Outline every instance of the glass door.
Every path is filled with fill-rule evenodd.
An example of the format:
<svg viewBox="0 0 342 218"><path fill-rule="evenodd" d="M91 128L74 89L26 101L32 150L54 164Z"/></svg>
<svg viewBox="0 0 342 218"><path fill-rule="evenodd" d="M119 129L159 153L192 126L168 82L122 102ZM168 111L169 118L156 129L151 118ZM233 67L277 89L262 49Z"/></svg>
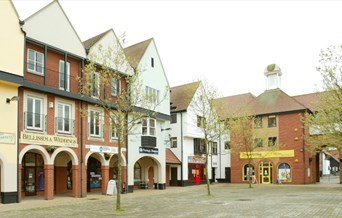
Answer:
<svg viewBox="0 0 342 218"><path fill-rule="evenodd" d="M35 171L35 167L26 167L25 170L25 195L27 196L31 196L36 194L36 190L35 188L36 184L35 177L36 173Z"/></svg>
<svg viewBox="0 0 342 218"><path fill-rule="evenodd" d="M261 176L260 180L262 184L268 184L272 183L272 165L269 161L265 161L260 164L260 178Z"/></svg>

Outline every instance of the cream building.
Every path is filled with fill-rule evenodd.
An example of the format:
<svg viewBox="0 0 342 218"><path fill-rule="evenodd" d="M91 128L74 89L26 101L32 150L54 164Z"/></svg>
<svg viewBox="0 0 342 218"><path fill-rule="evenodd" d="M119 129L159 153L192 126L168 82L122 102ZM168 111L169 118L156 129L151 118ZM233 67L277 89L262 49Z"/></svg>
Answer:
<svg viewBox="0 0 342 218"><path fill-rule="evenodd" d="M1 203L5 204L18 202L17 154L18 140L17 141L18 136L17 132L18 126L18 96L18 88L22 83L23 79L24 33L20 28L19 17L15 8L12 2L8 0L0 1L0 24L1 28L0 41L0 46L1 50L0 55L0 91L1 95L0 100L0 106L1 110L0 119L0 183Z"/></svg>

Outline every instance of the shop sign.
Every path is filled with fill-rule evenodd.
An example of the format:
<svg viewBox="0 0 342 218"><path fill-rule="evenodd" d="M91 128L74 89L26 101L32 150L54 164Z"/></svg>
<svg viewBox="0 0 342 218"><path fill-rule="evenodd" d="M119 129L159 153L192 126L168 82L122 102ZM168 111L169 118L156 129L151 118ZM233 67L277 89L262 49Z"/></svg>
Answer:
<svg viewBox="0 0 342 218"><path fill-rule="evenodd" d="M290 157L294 157L294 150L276 150L274 151L255 151L250 153L251 157L251 158L255 159L262 158L273 158ZM246 158L248 158L248 153L246 152L240 152L240 157L241 159Z"/></svg>
<svg viewBox="0 0 342 218"><path fill-rule="evenodd" d="M93 152L105 153L118 154L118 148L116 147L107 146L93 145L88 146L90 147L90 151Z"/></svg>
<svg viewBox="0 0 342 218"><path fill-rule="evenodd" d="M188 163L195 163L204 164L206 160L206 159L205 157L197 156L189 156L188 159Z"/></svg>
<svg viewBox="0 0 342 218"><path fill-rule="evenodd" d="M153 148L139 147L139 153L154 154L158 154L159 152L158 153L158 148Z"/></svg>
<svg viewBox="0 0 342 218"><path fill-rule="evenodd" d="M57 135L53 135L37 134L31 133L21 132L20 143L29 144L45 145L54 146L74 147L78 147L77 141L77 137L65 137Z"/></svg>
<svg viewBox="0 0 342 218"><path fill-rule="evenodd" d="M8 133L0 132L0 143L7 144L15 144L15 140L16 136L15 138L16 134L14 133Z"/></svg>

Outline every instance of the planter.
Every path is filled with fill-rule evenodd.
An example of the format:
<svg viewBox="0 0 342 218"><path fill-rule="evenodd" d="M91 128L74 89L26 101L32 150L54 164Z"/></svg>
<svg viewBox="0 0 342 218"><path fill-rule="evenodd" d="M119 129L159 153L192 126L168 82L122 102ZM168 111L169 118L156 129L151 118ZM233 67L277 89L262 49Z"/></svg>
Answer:
<svg viewBox="0 0 342 218"><path fill-rule="evenodd" d="M45 149L50 153L53 153L55 149L55 147L53 146L49 146Z"/></svg>

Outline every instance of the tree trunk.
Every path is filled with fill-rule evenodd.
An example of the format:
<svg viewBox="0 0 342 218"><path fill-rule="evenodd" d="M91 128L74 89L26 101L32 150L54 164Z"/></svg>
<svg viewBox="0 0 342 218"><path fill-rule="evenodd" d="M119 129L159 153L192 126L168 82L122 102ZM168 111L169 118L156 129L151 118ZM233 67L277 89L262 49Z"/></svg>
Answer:
<svg viewBox="0 0 342 218"><path fill-rule="evenodd" d="M123 137L121 133L118 133L118 167L118 171L117 188L117 193L116 208L117 212L119 210L121 210L121 192L122 176L122 170L121 161L122 163L121 150L123 141L122 138Z"/></svg>
<svg viewBox="0 0 342 218"><path fill-rule="evenodd" d="M206 159L205 166L206 176L207 188L207 192L208 196L211 196L210 184L208 172L208 160L209 154L208 156L209 150L208 152L209 148L208 150L209 144L208 146L208 141L206 138L205 142L206 140Z"/></svg>
<svg viewBox="0 0 342 218"><path fill-rule="evenodd" d="M252 171L251 164L251 159L252 158L248 157L248 169L249 169L247 177L249 186L249 188L252 188L252 180L251 177L252 173L251 169Z"/></svg>

